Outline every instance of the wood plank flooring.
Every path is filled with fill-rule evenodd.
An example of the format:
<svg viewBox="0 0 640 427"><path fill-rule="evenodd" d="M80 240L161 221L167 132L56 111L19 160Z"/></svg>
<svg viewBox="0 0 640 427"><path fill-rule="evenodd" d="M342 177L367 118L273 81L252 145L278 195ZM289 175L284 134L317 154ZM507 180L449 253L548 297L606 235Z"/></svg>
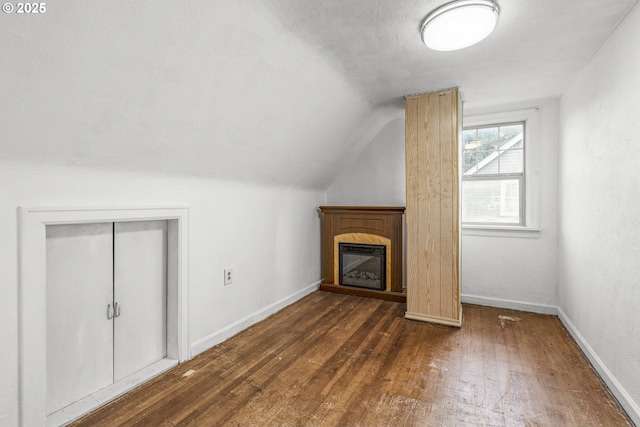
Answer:
<svg viewBox="0 0 640 427"><path fill-rule="evenodd" d="M631 424L557 318L538 314L464 304L462 329L433 325L404 319L406 304L318 291L76 422L75 426L441 426L519 426L523 425L574 426L623 426Z"/></svg>

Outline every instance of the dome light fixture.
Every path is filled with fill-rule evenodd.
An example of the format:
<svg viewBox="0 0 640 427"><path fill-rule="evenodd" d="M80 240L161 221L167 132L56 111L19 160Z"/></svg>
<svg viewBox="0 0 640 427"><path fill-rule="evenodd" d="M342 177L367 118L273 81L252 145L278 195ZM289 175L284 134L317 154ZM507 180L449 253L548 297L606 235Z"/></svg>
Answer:
<svg viewBox="0 0 640 427"><path fill-rule="evenodd" d="M498 23L499 13L498 5L492 0L455 0L440 7L429 13L422 26L422 41L430 48L437 51L450 51L462 49L473 45L481 41L491 34Z"/></svg>

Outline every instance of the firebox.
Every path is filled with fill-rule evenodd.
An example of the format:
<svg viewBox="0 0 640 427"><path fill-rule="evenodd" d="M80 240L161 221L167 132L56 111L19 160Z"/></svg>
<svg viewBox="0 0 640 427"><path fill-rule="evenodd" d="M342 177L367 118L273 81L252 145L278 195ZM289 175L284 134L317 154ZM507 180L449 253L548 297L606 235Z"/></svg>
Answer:
<svg viewBox="0 0 640 427"><path fill-rule="evenodd" d="M358 287L380 290L386 290L386 246L382 245L356 244L354 243L339 243L339 285Z"/></svg>

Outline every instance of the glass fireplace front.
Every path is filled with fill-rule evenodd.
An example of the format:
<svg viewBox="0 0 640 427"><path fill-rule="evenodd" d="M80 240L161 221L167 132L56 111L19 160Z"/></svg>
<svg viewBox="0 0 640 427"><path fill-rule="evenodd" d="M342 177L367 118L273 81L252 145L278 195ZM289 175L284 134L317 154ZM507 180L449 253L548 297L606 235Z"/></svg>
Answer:
<svg viewBox="0 0 640 427"><path fill-rule="evenodd" d="M382 290L386 289L386 245L376 245L345 243L339 243L339 283L340 285Z"/></svg>

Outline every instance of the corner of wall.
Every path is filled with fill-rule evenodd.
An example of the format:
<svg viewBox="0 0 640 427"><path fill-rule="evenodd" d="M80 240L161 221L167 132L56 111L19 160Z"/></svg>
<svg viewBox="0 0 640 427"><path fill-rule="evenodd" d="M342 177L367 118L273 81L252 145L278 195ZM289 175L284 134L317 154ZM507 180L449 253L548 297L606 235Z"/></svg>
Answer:
<svg viewBox="0 0 640 427"><path fill-rule="evenodd" d="M263 320L269 316L277 312L317 290L322 281L317 281L298 291L255 312L235 322L196 341L191 344L191 358L237 334L250 326Z"/></svg>
<svg viewBox="0 0 640 427"><path fill-rule="evenodd" d="M595 351L589 344L583 335L581 334L562 308L557 307L558 316L563 324L599 375L605 383L618 402L624 409L629 417L636 425L640 425L640 407L633 399L608 368Z"/></svg>

